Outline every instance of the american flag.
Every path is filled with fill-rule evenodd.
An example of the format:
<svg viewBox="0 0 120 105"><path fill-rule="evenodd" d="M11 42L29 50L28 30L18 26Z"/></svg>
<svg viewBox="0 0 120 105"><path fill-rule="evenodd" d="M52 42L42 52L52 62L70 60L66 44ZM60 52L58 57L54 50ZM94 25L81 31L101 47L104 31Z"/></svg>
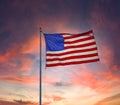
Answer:
<svg viewBox="0 0 120 105"><path fill-rule="evenodd" d="M97 48L94 36L93 35L93 31L91 30L89 31L84 33L76 34L60 34L62 33L54 34L44 34L45 38L46 46L46 65L47 67L58 66L72 65L77 64L87 63L99 61L98 52L97 53Z"/></svg>

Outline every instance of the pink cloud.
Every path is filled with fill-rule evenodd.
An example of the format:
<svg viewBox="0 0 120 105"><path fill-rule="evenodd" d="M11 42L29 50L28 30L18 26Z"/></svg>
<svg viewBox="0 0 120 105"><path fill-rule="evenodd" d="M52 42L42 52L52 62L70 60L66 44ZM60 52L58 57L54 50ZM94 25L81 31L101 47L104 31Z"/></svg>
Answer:
<svg viewBox="0 0 120 105"><path fill-rule="evenodd" d="M120 70L120 67L118 65L114 64L112 67L113 70L116 71Z"/></svg>
<svg viewBox="0 0 120 105"><path fill-rule="evenodd" d="M35 21L34 22L37 27L37 28L42 27L42 31L45 33L65 33L63 32L67 33L65 32L70 33L74 33L82 31L79 29L79 30L72 27L74 26L68 25L70 20L67 18L71 17L71 15L69 12L67 15L63 13L62 12L62 16L58 16L60 15L59 13L57 16L53 16L47 17L49 16L39 17L37 16ZM52 24L52 28L50 28L51 26ZM51 20L53 21L48 21ZM59 22L58 20L59 18ZM40 18L42 19L39 19ZM44 21L45 20L47 21Z"/></svg>
<svg viewBox="0 0 120 105"><path fill-rule="evenodd" d="M120 79L119 75L116 74L110 71L108 72L102 72L100 73L101 77L104 77L102 78L108 81L115 82L116 83L120 83ZM118 85L119 85L120 84L118 84Z"/></svg>
<svg viewBox="0 0 120 105"><path fill-rule="evenodd" d="M83 86L88 87L98 92L104 92L104 93L109 91L111 89L112 85L113 84L107 84L105 80L103 80L103 76L100 76L99 74L99 70L98 73L96 73L92 70L89 68L85 66L81 67L83 68L78 68L71 73L69 73L70 79L71 77L70 81L72 85L79 85Z"/></svg>
<svg viewBox="0 0 120 105"><path fill-rule="evenodd" d="M70 77L70 84L73 85L83 86L88 87L98 92L103 93L107 93L111 91L112 90L114 90L114 88L118 87L120 83L120 79L119 74L114 73L116 72L105 70L93 70L90 68L89 68L85 65L81 65L81 67L73 68L75 69L71 72L68 72L68 74ZM105 69L107 68L102 68Z"/></svg>
<svg viewBox="0 0 120 105"><path fill-rule="evenodd" d="M109 68L109 66L110 68L113 62L114 56L113 50L106 44L105 44L100 47L102 48L98 50L100 50L100 62L104 64L105 66Z"/></svg>
<svg viewBox="0 0 120 105"><path fill-rule="evenodd" d="M108 29L112 30L114 32L115 31L116 32L117 31L119 27L118 23L114 22L116 21L111 21L111 18L109 18L106 12L103 12L103 8L101 8L100 2L102 3L102 1L99 2L94 2L93 6L94 4L93 9L91 13L91 18L92 16L91 22L93 26L93 28L94 26L96 30L100 30L103 29L103 30L107 28ZM103 2L107 4L112 3L111 0L107 0L109 1L105 1Z"/></svg>
<svg viewBox="0 0 120 105"><path fill-rule="evenodd" d="M42 79L42 83L45 84L50 84L51 85L55 83L60 81L60 78L56 78L48 76L43 76Z"/></svg>

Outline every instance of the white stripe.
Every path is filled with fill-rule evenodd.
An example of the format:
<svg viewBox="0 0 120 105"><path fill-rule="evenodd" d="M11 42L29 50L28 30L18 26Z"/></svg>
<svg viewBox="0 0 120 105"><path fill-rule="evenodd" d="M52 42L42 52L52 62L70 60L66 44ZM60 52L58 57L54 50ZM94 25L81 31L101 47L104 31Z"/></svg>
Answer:
<svg viewBox="0 0 120 105"><path fill-rule="evenodd" d="M64 40L70 41L74 41L80 39L89 38L91 36L82 36L74 38L66 39ZM66 34L66 36L67 36L67 35Z"/></svg>
<svg viewBox="0 0 120 105"><path fill-rule="evenodd" d="M79 50L83 50L92 48L96 48L96 44L94 45L88 46L80 48L71 48L59 51L47 51L47 54L59 54L71 51Z"/></svg>
<svg viewBox="0 0 120 105"><path fill-rule="evenodd" d="M73 56L77 56L84 55L93 54L97 53L97 50L94 51L84 52L79 53L81 52L77 53L69 54L67 54L59 56L47 56L47 59L58 58L64 58Z"/></svg>
<svg viewBox="0 0 120 105"><path fill-rule="evenodd" d="M58 61L54 61L50 62L52 61L47 61L47 64L54 64L61 63L74 62L84 61L91 60L98 59L98 56L93 56L95 57L82 58L77 59L76 57L76 59L64 60L59 61L57 60Z"/></svg>
<svg viewBox="0 0 120 105"><path fill-rule="evenodd" d="M74 36L77 35L77 36L82 38L83 36L83 38L87 36L93 36L93 33L89 33L82 36L81 34L63 34L62 36L67 38L68 37Z"/></svg>
<svg viewBox="0 0 120 105"><path fill-rule="evenodd" d="M81 42L77 42L73 44L67 44L63 45L66 47L69 46L73 46L85 44L93 42L95 42L94 38L93 40L92 38L91 40L89 40Z"/></svg>

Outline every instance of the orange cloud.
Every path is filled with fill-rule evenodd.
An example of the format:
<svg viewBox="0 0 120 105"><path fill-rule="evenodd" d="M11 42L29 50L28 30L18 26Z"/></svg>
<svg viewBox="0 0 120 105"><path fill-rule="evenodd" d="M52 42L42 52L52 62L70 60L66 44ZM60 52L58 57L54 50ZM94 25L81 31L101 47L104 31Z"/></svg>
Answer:
<svg viewBox="0 0 120 105"><path fill-rule="evenodd" d="M54 101L60 101L64 99L63 97L58 96L54 96L52 97Z"/></svg>
<svg viewBox="0 0 120 105"><path fill-rule="evenodd" d="M0 55L0 63L9 61L9 59L14 58L19 54L18 48L15 44L14 46L13 44L12 49L10 49L10 50L5 52L4 54Z"/></svg>
<svg viewBox="0 0 120 105"><path fill-rule="evenodd" d="M18 100L14 100L14 101L16 104L25 105L38 105L40 104L35 102L29 101Z"/></svg>
<svg viewBox="0 0 120 105"><path fill-rule="evenodd" d="M38 37L35 35L33 35L30 39L26 40L26 43L21 43L17 45L14 44L9 50L4 53L5 54L0 55L0 69L1 67L3 71L2 71L1 75L2 75L0 79L7 79L7 77L6 75L8 75L8 78L11 78L11 80L8 79L10 81L15 81L17 80L23 82L27 80L23 80L24 78L19 75L22 75L24 72L24 74L29 73L30 76L32 69L33 71L33 66L35 62L36 58L32 58L32 56L36 56L35 57L37 56L34 54L39 53L39 37ZM19 76L16 77L12 76L15 75L14 74ZM23 78L20 80L18 79ZM29 80L32 81L32 79ZM12 75L11 73L12 71ZM4 76L5 75L5 78Z"/></svg>
<svg viewBox="0 0 120 105"><path fill-rule="evenodd" d="M15 101L10 101L0 100L0 105L39 105L39 103L30 101L19 101L13 100Z"/></svg>
<svg viewBox="0 0 120 105"><path fill-rule="evenodd" d="M105 98L102 100L96 103L95 105L119 105L120 101L120 94L118 94Z"/></svg>
<svg viewBox="0 0 120 105"><path fill-rule="evenodd" d="M54 104L63 100L65 100L65 98L60 96L54 96L56 95L52 96L44 96L43 99L42 105L50 105Z"/></svg>
<svg viewBox="0 0 120 105"><path fill-rule="evenodd" d="M50 102L43 102L42 105L50 105L52 103Z"/></svg>
<svg viewBox="0 0 120 105"><path fill-rule="evenodd" d="M59 101L64 99L64 98L60 96L56 96L55 95L51 96L44 96L44 98L51 99L54 101Z"/></svg>
<svg viewBox="0 0 120 105"><path fill-rule="evenodd" d="M19 55L22 54L27 54L25 53L30 54L38 53L40 48L39 49L40 45L40 40L39 36L35 35L31 36L33 37L27 38L29 39L25 42L27 43L21 43L17 45L14 44L11 48L11 49L5 52L4 54L0 55L0 62L5 62L10 60L8 59L15 58Z"/></svg>
<svg viewBox="0 0 120 105"><path fill-rule="evenodd" d="M21 77L16 75L8 75L6 76L2 76L1 75L0 80L4 81L15 82L16 82L28 84L38 84L39 82L39 78L34 76L25 77Z"/></svg>
<svg viewBox="0 0 120 105"><path fill-rule="evenodd" d="M39 52L40 48L40 36L36 35L34 35L31 37L30 38L25 44L24 43L21 49L20 48L20 52L24 54L27 53L34 53Z"/></svg>
<svg viewBox="0 0 120 105"><path fill-rule="evenodd" d="M18 69L21 70L31 70L32 65L33 61L32 59L23 57L21 60L22 60L22 63L20 68Z"/></svg>

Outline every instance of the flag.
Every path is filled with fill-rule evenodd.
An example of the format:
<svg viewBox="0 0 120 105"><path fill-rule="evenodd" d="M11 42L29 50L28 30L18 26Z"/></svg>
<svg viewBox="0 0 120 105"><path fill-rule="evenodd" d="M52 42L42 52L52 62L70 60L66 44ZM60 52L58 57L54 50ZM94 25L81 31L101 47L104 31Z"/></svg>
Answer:
<svg viewBox="0 0 120 105"><path fill-rule="evenodd" d="M46 65L47 67L60 66L70 65L86 63L99 61L98 52L97 53L97 48L94 36L93 37L93 32L92 30L87 32L79 34L65 34L60 33L56 34L44 34L45 38L46 46Z"/></svg>

